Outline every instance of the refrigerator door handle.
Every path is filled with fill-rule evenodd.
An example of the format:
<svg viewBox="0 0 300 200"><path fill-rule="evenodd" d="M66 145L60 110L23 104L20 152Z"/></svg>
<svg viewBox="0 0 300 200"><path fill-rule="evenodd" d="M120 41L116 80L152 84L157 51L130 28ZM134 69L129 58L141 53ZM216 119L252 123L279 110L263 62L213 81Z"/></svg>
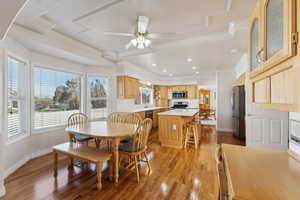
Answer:
<svg viewBox="0 0 300 200"><path fill-rule="evenodd" d="M247 114L247 117L252 117L254 115L251 114Z"/></svg>

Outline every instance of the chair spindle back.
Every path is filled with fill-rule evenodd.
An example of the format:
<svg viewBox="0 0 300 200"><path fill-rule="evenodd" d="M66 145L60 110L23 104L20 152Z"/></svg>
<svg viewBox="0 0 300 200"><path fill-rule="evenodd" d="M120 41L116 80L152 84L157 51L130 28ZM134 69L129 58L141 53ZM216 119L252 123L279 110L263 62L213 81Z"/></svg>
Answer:
<svg viewBox="0 0 300 200"><path fill-rule="evenodd" d="M71 115L68 119L68 126L79 125L81 125L87 123L89 120L87 115L83 113L75 113Z"/></svg>

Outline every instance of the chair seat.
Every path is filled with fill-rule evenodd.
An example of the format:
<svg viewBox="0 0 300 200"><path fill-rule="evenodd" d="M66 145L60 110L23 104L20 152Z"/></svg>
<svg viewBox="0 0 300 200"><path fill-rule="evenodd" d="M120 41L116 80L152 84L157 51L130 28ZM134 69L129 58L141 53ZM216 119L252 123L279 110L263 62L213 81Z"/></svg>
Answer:
<svg viewBox="0 0 300 200"><path fill-rule="evenodd" d="M120 141L122 143L129 143L129 142L133 143L133 137L131 136L128 137Z"/></svg>
<svg viewBox="0 0 300 200"><path fill-rule="evenodd" d="M94 138L87 136L75 136L75 139L80 142L88 141L89 140L90 140Z"/></svg>
<svg viewBox="0 0 300 200"><path fill-rule="evenodd" d="M120 151L128 152L138 152L141 150L138 148L137 147L135 151L133 149L133 137L129 142L123 143L119 148Z"/></svg>

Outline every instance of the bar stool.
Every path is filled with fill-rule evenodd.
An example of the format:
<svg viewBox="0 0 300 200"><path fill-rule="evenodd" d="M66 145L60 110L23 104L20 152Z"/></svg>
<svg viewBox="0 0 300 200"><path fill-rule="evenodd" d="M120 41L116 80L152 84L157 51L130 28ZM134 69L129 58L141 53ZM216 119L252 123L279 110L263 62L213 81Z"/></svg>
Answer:
<svg viewBox="0 0 300 200"><path fill-rule="evenodd" d="M188 144L193 144L195 145L195 149L198 149L198 145L200 140L198 139L200 138L199 135L199 123L194 121L190 122L186 125L186 132L185 137L184 148L186 148Z"/></svg>

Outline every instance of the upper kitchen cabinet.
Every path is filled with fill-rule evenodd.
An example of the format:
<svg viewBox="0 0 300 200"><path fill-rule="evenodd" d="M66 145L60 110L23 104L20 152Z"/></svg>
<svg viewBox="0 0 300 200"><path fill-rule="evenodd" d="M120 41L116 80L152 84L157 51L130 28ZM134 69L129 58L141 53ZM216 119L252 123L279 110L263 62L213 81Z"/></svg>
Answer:
<svg viewBox="0 0 300 200"><path fill-rule="evenodd" d="M261 30L261 12L259 4L258 4L251 16L249 22L250 25L249 30L249 45L248 43L249 51L249 56L250 70L252 73L257 72L262 69L261 68L260 64L261 62L261 58L259 57L262 51L263 47L262 43Z"/></svg>
<svg viewBox="0 0 300 200"><path fill-rule="evenodd" d="M250 19L249 36L249 53L251 77L252 78L272 68L296 55L298 35L296 29L296 0L260 0Z"/></svg>
<svg viewBox="0 0 300 200"><path fill-rule="evenodd" d="M118 98L125 99L134 99L138 98L139 94L139 86L140 84L138 79L132 77L126 76L118 76L117 79L117 94Z"/></svg>

